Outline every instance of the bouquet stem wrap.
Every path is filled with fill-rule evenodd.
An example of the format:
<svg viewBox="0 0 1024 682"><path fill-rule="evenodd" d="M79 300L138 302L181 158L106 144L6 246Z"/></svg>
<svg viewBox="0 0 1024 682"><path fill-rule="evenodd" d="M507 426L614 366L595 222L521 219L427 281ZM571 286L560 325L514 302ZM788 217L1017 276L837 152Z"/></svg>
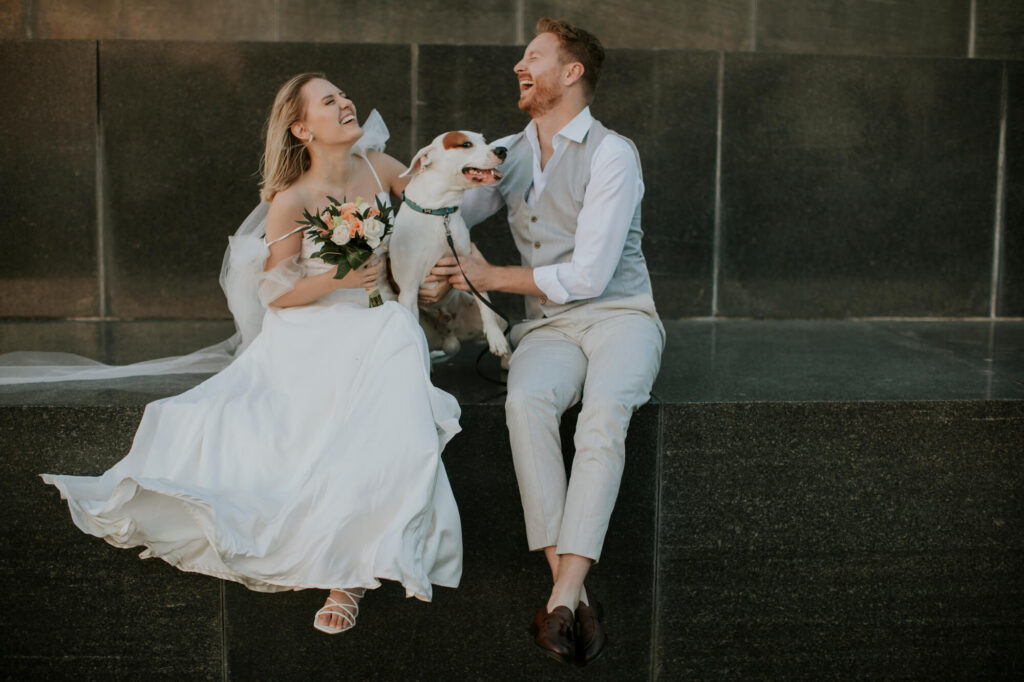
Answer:
<svg viewBox="0 0 1024 682"><path fill-rule="evenodd" d="M369 298L369 307L374 308L383 305L383 300L379 291L379 290L376 286L371 289L367 289L368 294Z"/></svg>

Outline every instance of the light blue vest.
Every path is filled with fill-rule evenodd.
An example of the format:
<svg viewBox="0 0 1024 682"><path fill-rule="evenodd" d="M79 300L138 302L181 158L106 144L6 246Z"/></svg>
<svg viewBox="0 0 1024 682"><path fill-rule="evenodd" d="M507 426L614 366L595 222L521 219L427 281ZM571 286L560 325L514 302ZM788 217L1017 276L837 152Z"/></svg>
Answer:
<svg viewBox="0 0 1024 682"><path fill-rule="evenodd" d="M508 157L499 168L506 174L497 186L507 204L510 227L524 267L533 268L572 261L578 216L583 206L584 195L591 176L591 159L605 135L618 135L595 120L581 143L566 139L567 146L532 209L526 202L526 194L533 181L533 151L523 132L508 140ZM628 233L618 264L606 288L598 297L560 304L532 296L526 296L526 317L530 320L553 316L579 306L596 302L622 301L625 307L654 312L650 280L641 248L641 210L638 204L633 214ZM635 146L628 138L618 136L630 144L640 168L640 161Z"/></svg>

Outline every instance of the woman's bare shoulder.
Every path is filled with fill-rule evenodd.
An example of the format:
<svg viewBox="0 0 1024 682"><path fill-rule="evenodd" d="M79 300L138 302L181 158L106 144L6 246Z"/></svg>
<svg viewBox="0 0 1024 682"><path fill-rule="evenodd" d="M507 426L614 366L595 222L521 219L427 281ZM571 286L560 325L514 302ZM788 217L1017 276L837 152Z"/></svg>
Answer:
<svg viewBox="0 0 1024 682"><path fill-rule="evenodd" d="M385 174L394 175L395 176L405 171L406 165L386 153L378 151L368 151L367 156L369 161L383 178Z"/></svg>
<svg viewBox="0 0 1024 682"><path fill-rule="evenodd" d="M406 165L384 152L370 151L368 154L368 160L376 170L380 178L383 185L390 190L403 189L409 179L399 177L406 169Z"/></svg>
<svg viewBox="0 0 1024 682"><path fill-rule="evenodd" d="M301 219L305 204L305 194L300 186L294 185L276 193L271 201L267 217L267 224L266 229L268 241L282 236L294 230L297 225L296 221Z"/></svg>

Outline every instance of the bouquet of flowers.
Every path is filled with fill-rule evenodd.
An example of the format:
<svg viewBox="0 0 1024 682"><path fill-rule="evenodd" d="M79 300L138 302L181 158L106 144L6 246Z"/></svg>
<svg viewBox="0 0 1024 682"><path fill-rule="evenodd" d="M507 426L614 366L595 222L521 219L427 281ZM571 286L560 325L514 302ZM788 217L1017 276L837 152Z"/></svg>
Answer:
<svg viewBox="0 0 1024 682"><path fill-rule="evenodd" d="M329 205L314 212L303 210L304 220L295 221L310 228L305 232L322 248L312 256L318 257L328 264L337 265L336 279L342 278L351 270L357 268L367 261L390 233L393 226L393 208L385 205L378 197L373 207L358 197L354 202L341 202L328 195ZM378 288L368 290L370 307L377 307L383 304Z"/></svg>

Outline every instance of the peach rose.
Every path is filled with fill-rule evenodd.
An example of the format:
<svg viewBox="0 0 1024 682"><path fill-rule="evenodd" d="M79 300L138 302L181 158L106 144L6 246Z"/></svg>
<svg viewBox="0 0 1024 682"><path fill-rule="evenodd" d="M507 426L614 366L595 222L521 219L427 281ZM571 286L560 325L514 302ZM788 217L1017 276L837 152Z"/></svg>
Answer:
<svg viewBox="0 0 1024 682"><path fill-rule="evenodd" d="M344 217L349 226L349 234L351 238L357 235L362 235L362 222L353 214Z"/></svg>

